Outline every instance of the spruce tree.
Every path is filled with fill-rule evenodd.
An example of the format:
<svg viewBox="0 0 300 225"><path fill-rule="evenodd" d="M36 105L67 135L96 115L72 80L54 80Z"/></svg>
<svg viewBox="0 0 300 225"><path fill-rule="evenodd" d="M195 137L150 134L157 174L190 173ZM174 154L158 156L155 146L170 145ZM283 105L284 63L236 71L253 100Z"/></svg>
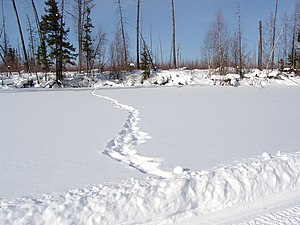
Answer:
<svg viewBox="0 0 300 225"><path fill-rule="evenodd" d="M71 43L67 41L67 36L69 32L69 29L65 29L65 23L62 15L59 11L58 6L56 0L47 0L45 3L46 7L45 10L45 14L41 18L40 26L42 31L45 36L45 40L49 48L49 56L51 60L54 60L56 73L56 81L62 81L63 79L62 74L63 64L74 64L73 60L76 58L74 53L75 49ZM42 46L41 50L46 47Z"/></svg>
<svg viewBox="0 0 300 225"><path fill-rule="evenodd" d="M83 51L85 52L86 62L86 68L88 73L90 73L93 58L93 49L92 47L93 41L91 36L92 30L94 27L90 16L91 12L90 8L88 7L86 11L86 17L85 22L83 28Z"/></svg>
<svg viewBox="0 0 300 225"><path fill-rule="evenodd" d="M151 61L150 56L146 45L144 42L143 48L141 54L141 68L143 71L143 79L141 80L145 80L149 78L150 76L150 71Z"/></svg>

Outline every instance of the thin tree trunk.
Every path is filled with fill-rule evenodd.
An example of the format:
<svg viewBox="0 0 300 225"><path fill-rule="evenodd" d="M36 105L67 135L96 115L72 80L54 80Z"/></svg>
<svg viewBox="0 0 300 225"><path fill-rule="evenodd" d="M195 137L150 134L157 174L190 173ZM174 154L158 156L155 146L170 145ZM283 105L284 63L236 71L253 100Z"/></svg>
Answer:
<svg viewBox="0 0 300 225"><path fill-rule="evenodd" d="M61 10L60 27L60 40L59 47L58 60L58 64L57 69L59 70L55 73L57 74L56 80L58 80L62 81L63 79L62 73L63 69L63 37L63 28L64 10L64 5L65 1L63 0L62 0L61 5Z"/></svg>
<svg viewBox="0 0 300 225"><path fill-rule="evenodd" d="M174 4L174 0L171 0L172 14L172 46L173 62L173 66L175 70L177 68L176 53L176 48L175 44L176 46L175 33L175 13Z"/></svg>
<svg viewBox="0 0 300 225"><path fill-rule="evenodd" d="M17 22L20 35L22 46L24 57L25 71L28 72L29 72L29 68L28 59L26 48L23 35L21 26L18 13L17 10L16 5L14 0L12 0L12 2L16 18Z"/></svg>
<svg viewBox="0 0 300 225"><path fill-rule="evenodd" d="M222 33L221 27L221 23L222 23L221 19L221 15L219 13L217 20L217 30L218 42L219 58L219 65L220 75L224 75L224 70L223 66L224 68L223 61L224 63L223 53L222 40L222 36L221 31Z"/></svg>
<svg viewBox="0 0 300 225"><path fill-rule="evenodd" d="M259 41L258 54L258 69L262 71L262 67L263 51L263 43L262 28L262 21L259 21L259 39L258 43Z"/></svg>
<svg viewBox="0 0 300 225"><path fill-rule="evenodd" d="M160 59L161 67L164 63L163 56L163 52L161 38L159 34L159 38L160 52Z"/></svg>
<svg viewBox="0 0 300 225"><path fill-rule="evenodd" d="M137 69L140 69L140 0L137 0L137 18L136 22L137 20L136 29L136 57Z"/></svg>
<svg viewBox="0 0 300 225"><path fill-rule="evenodd" d="M243 64L242 47L242 39L241 22L241 13L240 0L238 3L238 33L239 55L239 74L242 78L243 74Z"/></svg>
<svg viewBox="0 0 300 225"><path fill-rule="evenodd" d="M93 57L91 58L95 59L95 60L93 60L91 64L91 68L95 67L94 66L94 62L95 62L96 58L97 55L100 47L105 38L105 34L102 34L99 39L97 43L96 47L94 51Z"/></svg>
<svg viewBox="0 0 300 225"><path fill-rule="evenodd" d="M78 14L77 29L78 35L77 33L78 43L78 68L80 74L82 70L82 61L83 55L82 51L83 47L82 42L82 10L82 0L78 0L77 5Z"/></svg>
<svg viewBox="0 0 300 225"><path fill-rule="evenodd" d="M296 48L295 48L297 36L297 16L298 12L297 9L297 5L296 3L296 8L294 17L293 32L292 48L291 52L292 54L291 59L292 57L292 61L291 65L294 70L296 66L295 64L296 60L296 58L295 60L296 54Z"/></svg>
<svg viewBox="0 0 300 225"><path fill-rule="evenodd" d="M271 70L275 69L274 68L275 49L273 48L275 48L276 32L276 24L277 20L278 4L278 0L276 0L275 12L274 15L273 30L272 44L271 48L272 46L271 59Z"/></svg>
<svg viewBox="0 0 300 225"><path fill-rule="evenodd" d="M5 59L8 49L8 43L6 29L6 21L4 11L4 0L1 0L2 14L3 30L2 29L3 33L3 37L4 51L4 57Z"/></svg>

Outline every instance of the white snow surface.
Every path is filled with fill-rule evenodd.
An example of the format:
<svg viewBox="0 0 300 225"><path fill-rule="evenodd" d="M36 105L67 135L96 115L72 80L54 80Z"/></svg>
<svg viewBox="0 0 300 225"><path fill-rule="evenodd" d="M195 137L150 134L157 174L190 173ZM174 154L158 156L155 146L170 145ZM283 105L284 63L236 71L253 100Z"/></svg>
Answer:
<svg viewBox="0 0 300 225"><path fill-rule="evenodd" d="M299 219L300 157L298 135L300 133L299 102L298 98L300 89L296 87L269 87L264 89L221 87L208 87L195 86L180 88L156 88L117 90L72 91L0 93L5 119L2 124L0 170L5 172L0 174L0 224L26 225L31 224L72 224L80 225L109 224L209 224L213 223L271 224L275 220L282 224L298 224ZM273 211L267 212L250 205L266 202L271 205L270 200L274 200L278 207ZM289 195L294 202L287 201L290 207L282 208L280 201ZM53 170L52 179L42 186L50 189L40 189L35 187L50 176ZM228 220L229 215L221 215L229 210L237 213L236 218ZM59 139L58 136L68 137L68 132L71 140ZM30 182L26 195L22 190ZM66 173L66 165L74 166ZM92 120L83 113L92 113ZM35 169L38 179L32 179ZM40 137L44 133L48 134L47 139ZM57 182L58 186L51 186L51 182ZM36 122L27 126L28 120ZM243 209L245 213L239 213L237 209ZM70 158L79 161L65 161ZM42 121L47 124L37 126ZM27 108L29 98L31 107ZM14 189L20 190L14 195ZM21 110L23 117L18 116Z"/></svg>
<svg viewBox="0 0 300 225"><path fill-rule="evenodd" d="M100 153L108 140L117 133L126 116L126 112L113 108L108 102L96 98L91 95L89 90L45 91L32 91L12 91L0 93L1 114L0 137L0 198L13 198L27 196L37 196L51 192L58 192L85 186L92 184L123 180L133 177L142 177L137 171L125 169L121 165L114 163L104 155ZM114 124L109 118L114 118Z"/></svg>

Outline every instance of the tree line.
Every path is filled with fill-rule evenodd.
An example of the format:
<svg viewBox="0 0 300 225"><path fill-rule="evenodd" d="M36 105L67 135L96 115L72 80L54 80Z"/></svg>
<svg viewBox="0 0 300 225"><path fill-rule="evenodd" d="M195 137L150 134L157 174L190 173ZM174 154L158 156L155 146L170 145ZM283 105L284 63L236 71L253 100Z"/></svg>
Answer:
<svg viewBox="0 0 300 225"><path fill-rule="evenodd" d="M254 54L251 52L243 32L241 20L241 9L239 1L235 12L237 16L235 32L231 35L229 27L224 18L221 11L216 14L216 18L207 32L202 44L202 56L207 68L213 73L217 70L221 75L227 73L229 69L234 69L236 73L243 75L248 68L257 68L260 70L266 69L271 71L275 69L283 70L284 68L288 68L292 71L299 70L299 52L297 54L297 46L299 51L300 44L300 2L296 1L294 14L290 15L286 12L278 19L278 14L279 0L274 0L274 10L265 21L257 21L258 39L258 46L254 46Z"/></svg>
<svg viewBox="0 0 300 225"><path fill-rule="evenodd" d="M32 73L43 72L47 81L49 72L54 71L58 82L63 80L63 71L74 70L90 74L96 69L100 71L109 70L113 72L114 78L118 79L121 73L135 68L144 70L145 77L149 76L150 69L163 68L177 68L183 66L194 68L208 68L210 74L217 73L223 75L233 70L242 76L250 68L266 69L271 70L277 68L282 69L288 67L291 71L299 68L299 58L297 50L300 40L300 1L296 0L295 10L292 15L285 13L279 17L278 12L281 1L274 0L274 9L266 20L257 21L258 45L251 51L243 31L242 16L243 16L241 4L237 0L236 15L236 26L233 33L224 18L221 11L217 13L201 44L201 60L183 61L180 57L180 46L176 41L176 27L175 0L170 0L170 9L171 13L170 26L172 32L170 61L166 63L159 61L148 44L143 37L141 26L141 10L143 6L141 0L136 0L136 55L132 58L129 48L129 41L124 13L123 0L115 0L115 5L117 20L117 27L113 39L108 42L106 33L102 31L95 32L95 27L92 20L91 15L96 3L92 0L68 0L73 6L72 12L67 12L65 5L67 0L51 0L44 1L44 10L40 15L36 8L35 0L26 0L31 7L31 14L26 16L28 40L25 40L15 0L5 0L12 4L21 41L21 48L11 46L7 32L4 4L4 0L1 0L2 23L0 27L0 57L1 61L0 72L19 72L23 71ZM76 23L76 40L77 50L68 38L70 30L66 25L66 16L71 17Z"/></svg>

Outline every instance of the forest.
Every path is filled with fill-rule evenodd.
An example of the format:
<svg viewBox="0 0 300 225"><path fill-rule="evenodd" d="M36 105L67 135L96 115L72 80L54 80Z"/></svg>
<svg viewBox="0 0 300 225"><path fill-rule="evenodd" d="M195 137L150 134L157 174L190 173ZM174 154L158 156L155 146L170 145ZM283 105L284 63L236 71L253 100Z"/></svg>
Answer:
<svg viewBox="0 0 300 225"><path fill-rule="evenodd" d="M66 9L66 0L50 0L44 1L44 11L38 11L35 0L26 0L31 10L26 17L26 21L22 21L18 13L18 3L14 0L1 0L0 49L0 72L3 76L10 76L14 73L32 73L43 72L45 81L49 72L54 72L57 80L63 81L65 71L75 71L79 73L90 74L96 72L111 71L112 77L118 79L121 73L139 69L143 70L147 78L151 70L162 69L173 69L185 67L191 69L208 69L210 74L226 75L230 71L234 70L236 74L242 75L254 68L271 71L275 69L299 73L300 21L300 0L295 1L295 9L292 14L286 13L279 15L278 10L280 0L274 0L274 6L270 15L263 20L257 21L257 32L258 44L254 50L248 46L252 45L244 36L244 29L242 21L242 8L239 0L237 1L236 14L236 27L231 27L224 18L222 11L216 12L214 19L200 44L199 58L192 60L182 59L180 46L185 44L176 42L176 0L170 0L170 18L163 18L170 21L170 30L172 30L172 37L170 37L171 49L169 61L163 60L161 45L159 51L154 50L148 40L144 39L141 21L143 1L136 0L136 19L135 24L136 40L130 40L128 34L126 13L123 7L125 0L114 0L116 15L116 27L114 36L110 39L105 31L97 31L91 16L96 5L101 3L94 0L71 0L72 11ZM15 25L19 35L20 43L17 47L13 45L7 32L6 17L3 3L12 4L16 21ZM70 17L76 24L75 34L77 43L71 43L69 39L70 29L66 24L66 18ZM21 22L26 22L27 29L22 28ZM129 49L129 45L134 46L134 51ZM37 82L41 78L36 75Z"/></svg>

